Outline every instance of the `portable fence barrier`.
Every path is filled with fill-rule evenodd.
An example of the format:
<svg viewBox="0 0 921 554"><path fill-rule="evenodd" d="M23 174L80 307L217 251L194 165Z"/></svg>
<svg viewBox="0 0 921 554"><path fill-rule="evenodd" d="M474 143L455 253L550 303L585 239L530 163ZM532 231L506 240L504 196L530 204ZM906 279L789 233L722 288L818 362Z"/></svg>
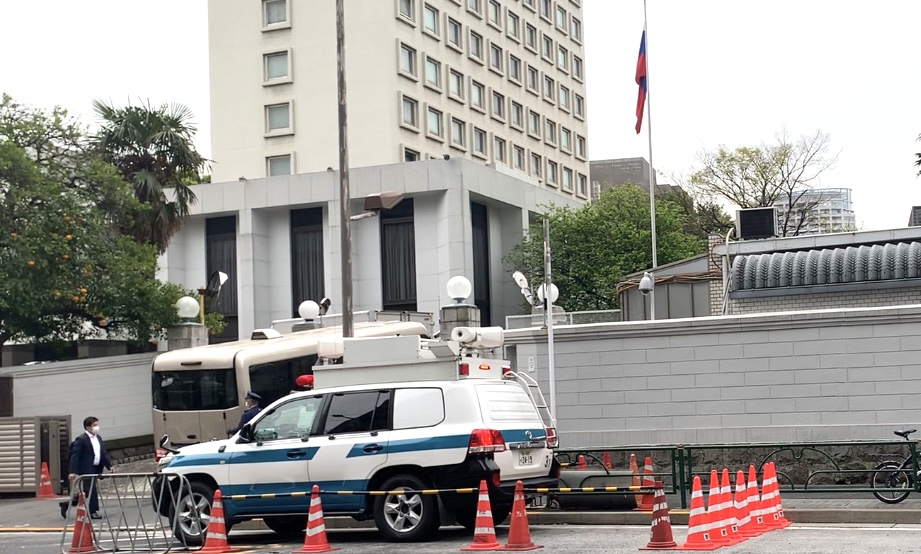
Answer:
<svg viewBox="0 0 921 554"><path fill-rule="evenodd" d="M71 485L71 498L68 503L60 545L62 554L99 552L166 553L175 548L189 549L184 533L178 533L178 526L184 524L204 530L209 515L199 510L199 504L187 501L193 497L190 483L184 476L176 475L166 479L155 473L111 473L103 475L79 475Z"/></svg>

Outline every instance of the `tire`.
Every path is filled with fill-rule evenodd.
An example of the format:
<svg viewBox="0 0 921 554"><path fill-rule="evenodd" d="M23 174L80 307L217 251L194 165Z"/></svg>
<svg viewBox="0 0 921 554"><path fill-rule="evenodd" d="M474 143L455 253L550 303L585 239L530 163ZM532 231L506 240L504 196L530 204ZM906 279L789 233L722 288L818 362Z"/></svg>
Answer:
<svg viewBox="0 0 921 554"><path fill-rule="evenodd" d="M377 528L386 539L393 542L417 542L427 540L440 525L436 495L406 494L376 496L373 506L373 514ZM415 475L400 474L389 478L382 484L381 489L387 491L408 490L421 490L426 488L426 484Z"/></svg>
<svg viewBox="0 0 921 554"><path fill-rule="evenodd" d="M461 510L456 513L456 520L457 524L462 526L468 530L472 530L475 528L476 512L475 507L473 510L465 509ZM508 517L511 511L511 505L507 506L499 506L491 507L491 511L493 516L493 522L494 526L502 525Z"/></svg>
<svg viewBox="0 0 921 554"><path fill-rule="evenodd" d="M304 531L306 527L307 515L302 516L276 516L263 518L264 524L277 534L287 536L301 535Z"/></svg>
<svg viewBox="0 0 921 554"><path fill-rule="evenodd" d="M909 472L901 467L901 463L893 461L886 461L877 465L874 472L871 476L870 484L872 488L904 488L904 492L899 491L873 492L874 496L881 501L888 504L896 504L901 502L908 497L913 488L913 480Z"/></svg>
<svg viewBox="0 0 921 554"><path fill-rule="evenodd" d="M188 546L200 546L204 544L209 520L210 522L211 505L214 495L214 488L208 484L202 482L194 481L190 483L191 493L191 499L188 491L182 491L183 496L178 501L178 513L176 505L170 506L170 523L175 536L179 541ZM199 521L195 521L193 505L197 507ZM230 525L225 522L225 528L228 533Z"/></svg>

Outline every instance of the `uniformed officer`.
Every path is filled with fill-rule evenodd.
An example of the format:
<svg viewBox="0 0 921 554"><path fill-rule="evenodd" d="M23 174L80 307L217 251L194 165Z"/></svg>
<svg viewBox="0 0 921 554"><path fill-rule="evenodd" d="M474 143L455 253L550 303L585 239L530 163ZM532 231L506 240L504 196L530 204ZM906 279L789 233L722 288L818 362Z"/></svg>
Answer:
<svg viewBox="0 0 921 554"><path fill-rule="evenodd" d="M261 397L257 394L251 391L248 391L245 397L244 404L245 409L238 424L235 428L228 430L228 435L234 435L247 423L253 419L261 410L259 403Z"/></svg>

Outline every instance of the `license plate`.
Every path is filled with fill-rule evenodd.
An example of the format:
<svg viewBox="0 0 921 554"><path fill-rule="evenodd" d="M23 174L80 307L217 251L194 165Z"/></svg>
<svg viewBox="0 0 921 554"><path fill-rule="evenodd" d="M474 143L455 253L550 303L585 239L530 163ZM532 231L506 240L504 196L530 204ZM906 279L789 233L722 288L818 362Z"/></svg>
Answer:
<svg viewBox="0 0 921 554"><path fill-rule="evenodd" d="M527 450L523 450L518 452L519 465L524 466L528 466L533 465L533 456L531 451Z"/></svg>

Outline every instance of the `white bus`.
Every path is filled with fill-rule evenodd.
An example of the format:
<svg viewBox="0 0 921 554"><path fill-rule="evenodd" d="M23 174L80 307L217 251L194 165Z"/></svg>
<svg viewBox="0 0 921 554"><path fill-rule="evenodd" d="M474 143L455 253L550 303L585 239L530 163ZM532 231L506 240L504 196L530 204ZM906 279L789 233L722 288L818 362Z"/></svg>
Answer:
<svg viewBox="0 0 921 554"><path fill-rule="evenodd" d="M256 330L250 339L166 352L155 357L152 366L153 426L155 443L166 433L175 447L226 438L228 430L237 426L243 411L243 401L247 392L252 391L261 396L260 406L265 406L295 390L295 381L299 375L310 375L317 358L317 342L322 337L341 336L341 327L336 326L282 334L272 329ZM373 337L403 335L430 336L431 328L417 321L354 322L354 337Z"/></svg>

